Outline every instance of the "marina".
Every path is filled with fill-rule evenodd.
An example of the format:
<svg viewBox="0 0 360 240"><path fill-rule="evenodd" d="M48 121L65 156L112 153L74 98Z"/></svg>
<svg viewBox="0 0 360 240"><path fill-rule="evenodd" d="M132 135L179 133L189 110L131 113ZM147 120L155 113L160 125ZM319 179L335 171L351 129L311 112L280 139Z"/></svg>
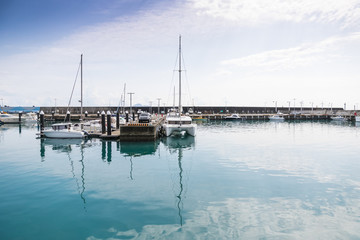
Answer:
<svg viewBox="0 0 360 240"><path fill-rule="evenodd" d="M114 108L104 107L83 107L84 114L81 114L80 108L72 107L75 112L74 115L68 111L65 115L59 112L66 112L69 107L57 107L57 113L54 112L51 107L40 107L39 109L43 114L44 125L55 124L55 126L67 122L79 129L79 134L80 138L87 137L126 141L152 141L163 136L170 136L166 132L165 124L167 118L172 122L176 122L162 112L150 114L148 112L149 119L145 124L138 120L143 111L139 108L133 108L132 114L129 114L130 107L125 107L127 113L117 113ZM242 113L223 113L221 109L225 107L195 107L200 111L193 113L188 113L180 118L189 118L194 122L225 121L316 121L320 120L329 121L342 121L357 122L358 118L358 111L338 109L291 109L291 111L282 108L282 112L276 113L280 108L267 108L265 112L262 112L265 108L241 107L233 107L233 111L237 111ZM12 123L27 122L37 123L41 120L39 111L38 113L17 113L9 114L14 119ZM164 110L171 111L172 107L164 107ZM187 106L183 108L188 110L193 108ZM80 134L84 129L86 134ZM186 123L182 128L186 130ZM190 131L190 136L195 134ZM75 129L72 125L69 129ZM42 132L39 136L44 136ZM215 113L215 109L219 111ZM180 121L186 122L184 119ZM31 118L24 116L31 116Z"/></svg>
<svg viewBox="0 0 360 240"><path fill-rule="evenodd" d="M313 239L340 240L360 240L360 167L359 42L360 0L338 1L259 1L219 0L133 1L124 0L54 1L7 1L1 5L0 111L0 240L68 240L148 240L223 240L294 240Z"/></svg>

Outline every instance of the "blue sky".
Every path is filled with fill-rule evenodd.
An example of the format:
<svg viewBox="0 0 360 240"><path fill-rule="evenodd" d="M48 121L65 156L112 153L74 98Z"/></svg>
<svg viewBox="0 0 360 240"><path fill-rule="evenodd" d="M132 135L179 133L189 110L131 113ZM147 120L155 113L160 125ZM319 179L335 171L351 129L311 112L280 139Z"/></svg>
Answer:
<svg viewBox="0 0 360 240"><path fill-rule="evenodd" d="M157 98L161 98L161 104L172 105L173 86L178 81L174 72L178 48L178 35L182 35L184 60L186 70L184 74L183 105L203 105L274 106L274 101L278 101L278 106L288 106L289 100L292 104L307 106L331 106L342 107L347 103L347 109L352 109L360 104L359 92L360 88L359 74L360 52L360 0L290 0L286 1L248 0L176 0L172 1L110 0L69 1L63 0L2 0L0 6L0 97L6 105L29 105L44 106L55 105L67 105L80 58L80 53L84 54L84 104L90 106L94 105L117 106L125 83L128 92L135 92L132 102L144 105L157 105ZM81 92L77 83L73 105L78 105L77 100Z"/></svg>

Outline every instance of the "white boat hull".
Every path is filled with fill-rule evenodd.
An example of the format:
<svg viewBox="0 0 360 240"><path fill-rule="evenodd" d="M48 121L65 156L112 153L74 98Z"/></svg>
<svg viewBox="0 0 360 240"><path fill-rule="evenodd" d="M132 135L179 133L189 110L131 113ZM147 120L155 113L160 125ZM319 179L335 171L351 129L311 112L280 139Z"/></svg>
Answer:
<svg viewBox="0 0 360 240"><path fill-rule="evenodd" d="M192 136L196 136L196 132L197 126L196 124L180 125L174 124L165 124L163 126L165 130L165 134L167 137L173 135L177 134L181 134L184 132Z"/></svg>
<svg viewBox="0 0 360 240"><path fill-rule="evenodd" d="M360 116L355 116L355 120L356 122L360 122Z"/></svg>
<svg viewBox="0 0 360 240"><path fill-rule="evenodd" d="M282 117L274 116L273 117L269 117L269 120L272 121L282 121L286 120Z"/></svg>
<svg viewBox="0 0 360 240"><path fill-rule="evenodd" d="M331 117L332 120L337 121L345 121L346 119L345 118L340 116L335 116L337 117Z"/></svg>
<svg viewBox="0 0 360 240"><path fill-rule="evenodd" d="M43 133L45 137L50 138L57 138L61 139L70 138L84 138L85 136L84 132L80 131L66 131L68 130L60 131L48 130L44 130Z"/></svg>
<svg viewBox="0 0 360 240"><path fill-rule="evenodd" d="M0 122L5 124L6 123L20 123L19 119L20 118L14 115L6 114L1 114L0 118Z"/></svg>

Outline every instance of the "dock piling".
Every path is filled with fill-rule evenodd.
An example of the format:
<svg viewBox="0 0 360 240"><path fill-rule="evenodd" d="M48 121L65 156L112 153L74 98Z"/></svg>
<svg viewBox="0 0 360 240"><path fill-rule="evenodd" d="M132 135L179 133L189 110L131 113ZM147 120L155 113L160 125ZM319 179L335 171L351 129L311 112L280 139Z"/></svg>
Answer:
<svg viewBox="0 0 360 240"><path fill-rule="evenodd" d="M67 111L66 116L66 121L69 122L71 121L70 111Z"/></svg>
<svg viewBox="0 0 360 240"><path fill-rule="evenodd" d="M118 110L116 113L116 129L119 129L120 123L120 116L119 118L120 115Z"/></svg>
<svg viewBox="0 0 360 240"><path fill-rule="evenodd" d="M40 133L43 133L44 127L44 113L42 110L40 113Z"/></svg>
<svg viewBox="0 0 360 240"><path fill-rule="evenodd" d="M108 136L111 135L111 112L109 111L107 111L107 134Z"/></svg>
<svg viewBox="0 0 360 240"><path fill-rule="evenodd" d="M102 130L102 134L104 134L106 130L105 129L105 112L103 111L102 110L101 117Z"/></svg>

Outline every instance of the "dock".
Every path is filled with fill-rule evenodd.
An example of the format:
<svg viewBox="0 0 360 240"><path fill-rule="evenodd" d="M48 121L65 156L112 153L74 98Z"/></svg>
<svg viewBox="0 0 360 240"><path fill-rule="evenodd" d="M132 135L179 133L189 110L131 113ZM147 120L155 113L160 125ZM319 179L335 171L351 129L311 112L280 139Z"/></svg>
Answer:
<svg viewBox="0 0 360 240"><path fill-rule="evenodd" d="M160 133L161 124L164 118L160 118L155 120L150 123L129 123L122 125L120 125L118 129L111 131L111 134L105 133L90 133L89 136L91 138L98 138L106 140L125 141L154 141L159 137Z"/></svg>
<svg viewBox="0 0 360 240"><path fill-rule="evenodd" d="M160 137L161 135L162 124L165 119L164 114L152 114L152 120L148 123L139 123L137 119L137 115L132 114L135 120L131 120L130 116L127 115L128 119L125 124L117 124L116 129L114 128L104 130L105 128L105 122L109 122L109 120L105 120L105 115L99 115L100 112L83 115L82 116L78 113L72 114L69 116L62 114L51 112L53 113L45 113L44 116L45 121L62 121L66 118L73 122L80 121L81 117L83 121L85 121L103 118L102 122L104 122L103 128L97 132L90 131L88 137L91 138L97 138L105 140L120 141L153 141ZM318 110L308 109L305 110L301 109L297 111L292 110L287 112L282 108L281 116L287 121L307 121L330 120L332 116L342 116L351 121L355 121L355 115L358 115L357 111L338 109L316 109ZM219 113L208 111L201 113L199 112L188 114L194 121L225 121L226 117L236 113L241 118L238 120L251 121L265 121L269 120L269 117L279 112L279 110L270 111L267 109L264 113L259 110L243 110L240 112L217 112ZM111 115L109 110L106 117L110 119Z"/></svg>

